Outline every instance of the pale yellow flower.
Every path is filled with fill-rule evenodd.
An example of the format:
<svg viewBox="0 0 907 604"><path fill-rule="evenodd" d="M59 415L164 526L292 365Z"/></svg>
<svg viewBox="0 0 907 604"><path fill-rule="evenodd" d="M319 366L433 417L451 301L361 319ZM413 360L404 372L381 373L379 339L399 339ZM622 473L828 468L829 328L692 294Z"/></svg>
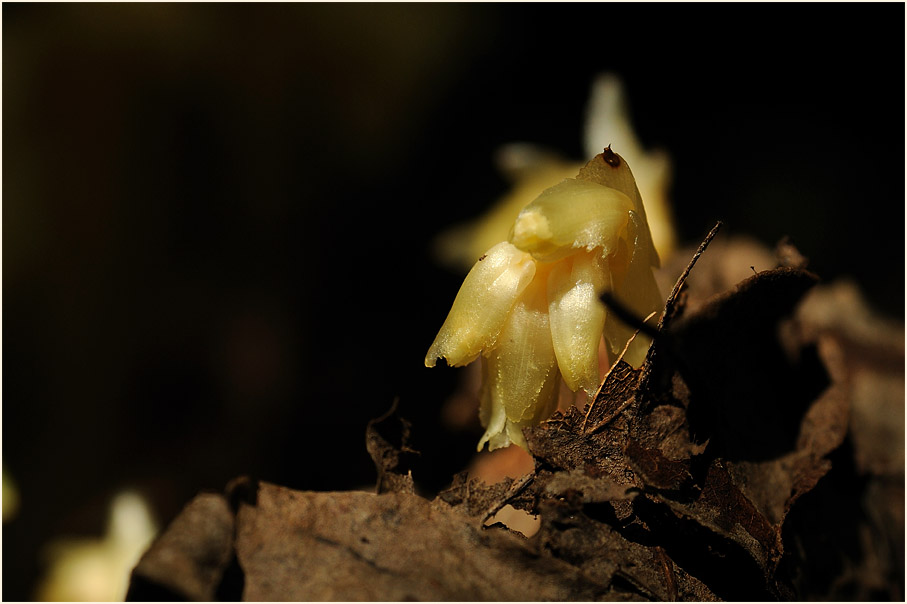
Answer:
<svg viewBox="0 0 907 604"><path fill-rule="evenodd" d="M658 265L641 198L627 163L608 149L581 169L577 178L569 178L545 190L521 211L511 227L509 240L498 243L481 256L466 277L449 314L424 360L430 368L442 357L452 366L465 365L482 356L483 382L479 417L486 430L478 445L493 450L514 443L527 448L521 429L538 424L556 408L561 377L572 391L584 390L592 396L599 386L599 343L603 336L614 356L620 353L632 335L632 329L616 319L610 320L599 296L607 290L641 318L660 308L662 302L651 270ZM623 358L636 367L642 363L650 340L642 336L632 341Z"/></svg>
<svg viewBox="0 0 907 604"><path fill-rule="evenodd" d="M46 574L39 583L36 598L40 601L121 601L125 598L131 573L144 551L148 548L157 532L157 527L147 503L140 495L128 491L118 494L111 503L106 534L100 538L59 538L48 544L45 554L49 564Z"/></svg>

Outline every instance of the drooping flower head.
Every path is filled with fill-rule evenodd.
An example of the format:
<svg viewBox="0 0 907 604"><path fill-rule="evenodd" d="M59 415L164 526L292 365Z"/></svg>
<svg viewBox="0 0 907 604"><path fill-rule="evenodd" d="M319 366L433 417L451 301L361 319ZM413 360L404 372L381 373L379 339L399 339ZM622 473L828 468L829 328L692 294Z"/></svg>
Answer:
<svg viewBox="0 0 907 604"><path fill-rule="evenodd" d="M603 336L613 357L622 351L635 330L609 314L599 298L606 290L642 319L660 308L662 303L651 269L659 265L639 193L627 163L608 148L584 166L576 176L545 190L518 214L508 240L495 245L479 259L466 277L447 318L425 357L425 365L432 368L441 357L451 366L463 366L481 357L483 370L480 419L486 430L477 447L481 450L487 441L490 451L514 443L527 448L521 429L541 423L556 407L561 378L572 391L584 390L592 396L599 387L598 349ZM633 340L623 358L636 368L643 362L650 341L642 335Z"/></svg>

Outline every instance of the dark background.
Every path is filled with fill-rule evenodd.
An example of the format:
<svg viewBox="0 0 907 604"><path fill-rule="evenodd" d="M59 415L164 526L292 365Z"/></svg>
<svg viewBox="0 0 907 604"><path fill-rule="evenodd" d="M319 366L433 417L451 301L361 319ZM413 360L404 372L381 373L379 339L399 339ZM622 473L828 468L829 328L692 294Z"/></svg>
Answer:
<svg viewBox="0 0 907 604"><path fill-rule="evenodd" d="M644 144L668 149L674 160L673 200L682 241L697 241L720 218L728 235L749 233L769 245L790 234L822 278L854 277L877 311L904 316L904 6L900 4L253 5L179 4L3 4L3 461L22 493L20 514L3 528L3 599L29 599L42 543L59 534L99 534L111 494L134 487L148 496L163 523L199 490L221 490L231 477L246 474L300 489L347 489L372 485L375 475L364 446L364 425L398 398L423 453L419 487L429 495L469 461L478 433L453 432L442 424L438 411L455 386L457 371L423 368L423 357L459 286L461 275L437 265L429 254L431 239L448 225L475 216L508 187L491 162L496 147L517 140L541 143L581 160L583 112L593 76L608 69L621 75L629 93L634 123Z"/></svg>

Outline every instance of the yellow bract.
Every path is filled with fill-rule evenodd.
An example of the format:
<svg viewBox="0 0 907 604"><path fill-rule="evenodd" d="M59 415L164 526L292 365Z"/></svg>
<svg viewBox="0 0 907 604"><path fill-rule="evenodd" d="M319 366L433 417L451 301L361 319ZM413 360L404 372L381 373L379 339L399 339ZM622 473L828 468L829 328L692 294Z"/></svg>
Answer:
<svg viewBox="0 0 907 604"><path fill-rule="evenodd" d="M438 358L445 358L450 365L464 365L483 355L480 419L486 431L479 443L480 450L487 442L490 450L514 444L527 448L521 429L539 424L556 408L561 377L573 392L582 389L593 395L599 385L598 345L603 336L613 357L620 353L635 330L610 316L599 298L607 290L640 319L661 308L662 302L651 269L659 264L634 178L622 158L608 150L588 163L577 176L545 190L516 217L508 242L498 243L479 259L465 279L446 320L426 355L425 366L434 366ZM641 365L650 341L641 335L633 341L623 357L633 366Z"/></svg>
<svg viewBox="0 0 907 604"><path fill-rule="evenodd" d="M557 405L559 378L558 364L550 335L544 276L538 274L516 303L500 335L499 344L487 352L485 386L481 399L483 412L496 421L488 423L486 432L478 445L479 450L487 440L491 450L514 443L526 448L521 428L535 425L552 413ZM503 414L504 424L500 425Z"/></svg>
<svg viewBox="0 0 907 604"><path fill-rule="evenodd" d="M517 247L531 253L539 261L553 261L566 257L580 248L591 249L598 247L602 255L607 256L613 252L619 235L624 229L628 220L628 211L633 208L633 203L627 195L617 190L588 181L575 179L567 179L544 191L520 212L511 231L510 240Z"/></svg>
<svg viewBox="0 0 907 604"><path fill-rule="evenodd" d="M606 260L595 250L578 252L555 265L548 278L548 306L552 341L564 381L573 392L582 389L593 395L599 385L598 354L601 337L606 321L606 311L599 299L603 291L610 288L610 276Z"/></svg>
<svg viewBox="0 0 907 604"><path fill-rule="evenodd" d="M530 255L507 242L501 242L493 247L475 264L466 277L446 320L426 355L425 365L433 368L438 358L445 358L450 366L466 365L476 359L483 349L489 349L495 344L497 337L517 298L527 286L535 273L536 267Z"/></svg>

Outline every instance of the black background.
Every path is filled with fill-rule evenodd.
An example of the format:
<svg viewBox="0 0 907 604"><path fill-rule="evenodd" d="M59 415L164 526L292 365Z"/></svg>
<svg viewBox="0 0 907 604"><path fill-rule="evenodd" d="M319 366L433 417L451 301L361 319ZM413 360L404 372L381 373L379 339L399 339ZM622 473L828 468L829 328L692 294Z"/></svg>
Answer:
<svg viewBox="0 0 907 604"><path fill-rule="evenodd" d="M468 462L478 434L451 431L440 422L439 407L455 386L456 370L423 368L422 359L459 286L461 275L436 265L429 253L431 239L448 225L475 216L508 187L491 162L496 147L515 140L539 143L581 160L583 113L592 77L605 70L619 73L628 89L633 120L643 144L668 149L674 162L674 206L682 241L697 241L720 218L728 235L747 233L770 245L790 234L822 278L853 277L878 311L901 318L904 305L904 5L900 4L409 4L403 5L3 4L3 462L21 490L22 509L3 531L3 598L29 599L42 543L59 534L99 534L110 495L127 486L144 492L163 523L200 489L221 490L230 478L244 473L300 489L347 489L372 485L375 474L364 447L364 425L399 397L402 414L412 420L424 467L416 480L428 495Z"/></svg>

